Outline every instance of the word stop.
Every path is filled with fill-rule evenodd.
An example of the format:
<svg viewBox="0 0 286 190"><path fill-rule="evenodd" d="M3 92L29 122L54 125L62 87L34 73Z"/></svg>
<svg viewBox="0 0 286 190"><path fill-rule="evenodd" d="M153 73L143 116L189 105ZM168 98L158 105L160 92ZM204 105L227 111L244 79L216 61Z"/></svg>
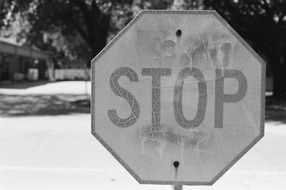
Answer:
<svg viewBox="0 0 286 190"><path fill-rule="evenodd" d="M206 113L207 101L207 87L203 73L199 69L186 67L178 73L174 87L173 102L174 115L177 123L182 127L188 129L198 127L203 121ZM222 128L223 124L223 113L224 103L233 103L238 102L245 97L247 90L247 81L245 75L239 70L233 69L229 70L215 69L216 76L215 85L215 119L214 124L215 128ZM114 71L111 75L109 83L111 89L116 95L126 99L131 109L130 115L126 118L119 118L115 109L108 110L108 115L113 124L119 127L123 127L124 128L132 126L138 119L140 115L140 107L137 100L132 93L121 87L118 82L119 78L122 76L128 77L131 82L138 82L138 76L135 71L128 67L120 67ZM160 126L160 104L161 82L161 77L166 77L171 76L171 68L142 68L142 76L147 77L151 77L152 87L152 126ZM199 94L197 110L195 117L191 120L185 118L182 107L182 97L184 80L188 77L194 77L198 83L198 92ZM232 78L238 81L238 89L236 93L232 94L224 94L224 82L225 78Z"/></svg>

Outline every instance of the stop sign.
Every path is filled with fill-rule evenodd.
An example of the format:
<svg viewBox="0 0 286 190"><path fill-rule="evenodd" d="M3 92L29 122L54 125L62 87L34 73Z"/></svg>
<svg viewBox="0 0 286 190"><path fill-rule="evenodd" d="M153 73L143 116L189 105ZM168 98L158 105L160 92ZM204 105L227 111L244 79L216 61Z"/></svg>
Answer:
<svg viewBox="0 0 286 190"><path fill-rule="evenodd" d="M264 117L265 63L237 33L214 11L143 11L132 20L92 61L92 133L133 176L140 183L164 184L211 185L220 177L259 140L264 136Z"/></svg>

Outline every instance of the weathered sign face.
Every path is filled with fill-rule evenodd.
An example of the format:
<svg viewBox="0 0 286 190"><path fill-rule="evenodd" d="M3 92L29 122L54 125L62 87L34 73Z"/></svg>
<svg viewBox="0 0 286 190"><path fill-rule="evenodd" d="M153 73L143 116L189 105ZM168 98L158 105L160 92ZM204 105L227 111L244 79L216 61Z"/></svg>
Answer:
<svg viewBox="0 0 286 190"><path fill-rule="evenodd" d="M131 174L141 183L204 185L212 184L222 175L264 135L264 102L265 66L262 60L215 11L143 11L125 28L121 32L92 62L92 133Z"/></svg>

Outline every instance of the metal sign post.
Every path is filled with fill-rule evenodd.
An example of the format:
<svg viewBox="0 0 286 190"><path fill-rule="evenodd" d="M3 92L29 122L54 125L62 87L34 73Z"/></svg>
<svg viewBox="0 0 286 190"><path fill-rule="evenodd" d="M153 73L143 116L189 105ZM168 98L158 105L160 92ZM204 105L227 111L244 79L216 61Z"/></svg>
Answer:
<svg viewBox="0 0 286 190"><path fill-rule="evenodd" d="M177 179L177 177L179 166L179 162L178 161L174 161L173 164L175 171L175 179ZM175 182L174 186L174 190L182 190L183 188L183 186Z"/></svg>
<svg viewBox="0 0 286 190"><path fill-rule="evenodd" d="M174 185L174 190L182 190L183 188L183 186L181 185Z"/></svg>
<svg viewBox="0 0 286 190"><path fill-rule="evenodd" d="M92 100L91 104L92 128L92 133L101 143L127 170L141 184L165 184L174 185L174 189L182 189L182 185L211 185L216 181L236 162L264 136L264 121L265 63L227 23L216 11L156 11L150 10L139 13L92 61Z"/></svg>

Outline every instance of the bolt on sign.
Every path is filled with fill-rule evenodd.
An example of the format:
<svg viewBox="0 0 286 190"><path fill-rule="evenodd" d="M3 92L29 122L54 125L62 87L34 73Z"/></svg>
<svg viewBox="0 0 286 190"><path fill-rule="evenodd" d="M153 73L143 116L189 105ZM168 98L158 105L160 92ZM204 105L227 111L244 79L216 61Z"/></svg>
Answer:
<svg viewBox="0 0 286 190"><path fill-rule="evenodd" d="M131 174L140 183L194 185L211 185L217 180L257 142L264 136L264 117L265 63L238 34L234 31L216 11L141 11L92 61L92 133Z"/></svg>

